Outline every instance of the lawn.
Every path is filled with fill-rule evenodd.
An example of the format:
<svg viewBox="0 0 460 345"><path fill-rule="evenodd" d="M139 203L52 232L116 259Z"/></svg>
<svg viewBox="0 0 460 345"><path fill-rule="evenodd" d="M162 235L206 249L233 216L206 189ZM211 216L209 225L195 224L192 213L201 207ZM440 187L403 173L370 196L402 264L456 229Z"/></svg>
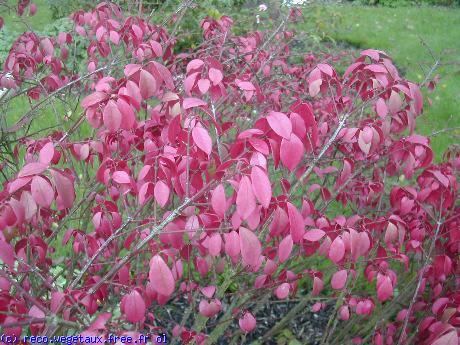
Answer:
<svg viewBox="0 0 460 345"><path fill-rule="evenodd" d="M427 94L433 105L427 106L424 114L417 120L417 131L424 135L430 135L448 127L455 128L460 125L458 110L460 106L460 29L460 8L424 7L407 7L395 8L348 5L329 5L320 7L310 6L304 9L308 19L297 28L317 35L318 28L339 44L361 49L373 48L383 50L391 56L404 75L412 80L422 82L436 59L440 59L440 65L433 74L440 74L440 80L437 89L431 94ZM45 0L37 0L37 15L25 18L33 30L41 31L52 21L51 12ZM12 12L3 14L5 21L5 27L8 33L20 34L26 28L21 19ZM439 162L443 152L452 142L452 136L444 134L442 135L432 135L432 144L436 157ZM8 116L10 123L28 108L27 100L18 100L14 110ZM314 20L309 20L311 12L316 14ZM51 115L51 108L45 111L46 116ZM458 129L448 133L458 135ZM7 2L12 5L14 1Z"/></svg>
<svg viewBox="0 0 460 345"><path fill-rule="evenodd" d="M426 95L432 100L432 106L426 108L425 112L417 121L417 131L424 135L429 135L447 127L455 128L460 126L460 8L424 7L405 7L397 8L357 6L353 5L335 5L316 8L316 12L311 9L305 9L304 13L320 13L324 17L320 27L326 34L337 42L361 49L371 48L383 50L392 57L396 65L405 76L412 80L422 82L437 58L441 62L434 74L439 74L440 80L437 88L433 93ZM452 137L444 134L432 136L432 145L436 155L436 160L440 161L443 152L452 142ZM308 21L300 25L300 29L307 30L313 30L312 21ZM459 130L457 129L456 134L458 139Z"/></svg>

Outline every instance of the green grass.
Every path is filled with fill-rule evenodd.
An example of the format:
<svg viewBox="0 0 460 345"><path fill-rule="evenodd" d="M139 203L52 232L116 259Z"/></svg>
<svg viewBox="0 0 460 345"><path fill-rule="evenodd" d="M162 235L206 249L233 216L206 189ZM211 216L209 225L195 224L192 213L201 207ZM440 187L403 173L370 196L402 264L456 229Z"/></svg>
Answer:
<svg viewBox="0 0 460 345"><path fill-rule="evenodd" d="M424 7L405 7L399 8L371 7L348 5L339 5L305 9L303 13L316 13L315 21L309 21L300 25L300 28L306 30L319 29L338 43L344 43L359 49L373 48L385 51L392 58L402 74L409 79L418 82L422 82L434 62L430 49L435 57L441 61L441 66L435 71L441 78L437 88L432 94L426 94L432 101L432 107L425 103L426 108L423 115L417 119L417 132L429 136L432 132L449 127L458 127L460 123L459 109L460 103L460 8ZM438 162L447 147L452 143L452 138L448 135L432 136L432 145Z"/></svg>
<svg viewBox="0 0 460 345"><path fill-rule="evenodd" d="M24 23L25 22L35 31L40 31L44 29L46 25L50 24L52 21L52 14L50 9L48 5L45 0L35 0L33 1L37 6L37 13L33 16L28 16L29 12L27 8L21 19L15 11L4 10L4 7L0 7L2 11L2 17L4 18L5 24L4 26L9 30L16 33L21 33L29 29L27 27ZM8 0L6 4L16 10L17 1L13 0Z"/></svg>

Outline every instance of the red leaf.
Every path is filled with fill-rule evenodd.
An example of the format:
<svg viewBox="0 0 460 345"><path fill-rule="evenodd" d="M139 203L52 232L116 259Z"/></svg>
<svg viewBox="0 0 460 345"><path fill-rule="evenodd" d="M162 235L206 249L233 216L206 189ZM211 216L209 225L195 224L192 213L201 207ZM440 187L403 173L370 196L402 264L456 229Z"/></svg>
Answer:
<svg viewBox="0 0 460 345"><path fill-rule="evenodd" d="M288 211L290 226L290 232L294 243L298 243L301 242L304 235L305 229L304 220L302 216L295 206L290 203L287 203L287 207Z"/></svg>
<svg viewBox="0 0 460 345"><path fill-rule="evenodd" d="M302 141L294 134L292 134L290 140L284 139L283 137L281 144L280 151L280 155L282 163L291 171L295 169L301 160L304 152L304 147Z"/></svg>
<svg viewBox="0 0 460 345"><path fill-rule="evenodd" d="M341 270L333 274L331 281L331 287L334 289L338 290L343 289L345 285L347 280L348 274L347 270Z"/></svg>
<svg viewBox="0 0 460 345"><path fill-rule="evenodd" d="M291 235L288 235L280 242L278 250L278 255L280 263L284 262L288 259L291 254L293 247L293 243Z"/></svg>
<svg viewBox="0 0 460 345"><path fill-rule="evenodd" d="M238 215L244 220L248 218L254 210L256 206L255 198L252 189L252 185L250 180L248 176L243 176L240 182L236 200L237 210Z"/></svg>
<svg viewBox="0 0 460 345"><path fill-rule="evenodd" d="M212 140L206 129L202 127L194 127L192 131L192 137L196 145L209 156L211 154L212 150Z"/></svg>
<svg viewBox="0 0 460 345"><path fill-rule="evenodd" d="M169 198L170 190L170 189L167 184L162 181L158 181L155 185L154 190L154 195L155 199L161 207L164 207L167 203Z"/></svg>
<svg viewBox="0 0 460 345"><path fill-rule="evenodd" d="M339 236L335 238L335 239L331 244L330 248L329 249L329 257L333 262L337 263L341 261L345 254L345 246L343 241L341 237Z"/></svg>
<svg viewBox="0 0 460 345"><path fill-rule="evenodd" d="M158 84L156 80L152 74L145 70L141 70L140 73L139 87L141 94L144 99L147 99L154 95L157 92Z"/></svg>
<svg viewBox="0 0 460 345"><path fill-rule="evenodd" d="M75 199L75 193L73 181L64 175L59 172L55 170L51 170L51 174L53 177L58 195L57 200L58 205L63 207L61 208L68 208L72 207ZM61 207L57 207L60 209Z"/></svg>
<svg viewBox="0 0 460 345"><path fill-rule="evenodd" d="M133 323L142 321L145 317L146 307L144 300L140 294L134 289L131 293L123 297L123 309L127 320Z"/></svg>
<svg viewBox="0 0 460 345"><path fill-rule="evenodd" d="M268 177L265 171L257 166L253 166L251 173L251 178L253 190L255 196L261 205L265 208L269 208L272 195L272 190L270 182Z"/></svg>
<svg viewBox="0 0 460 345"><path fill-rule="evenodd" d="M224 187L220 184L212 191L211 196L211 203L212 207L216 213L220 218L224 218L226 209L226 200Z"/></svg>
<svg viewBox="0 0 460 345"><path fill-rule="evenodd" d="M53 201L54 197L54 191L52 187L47 180L39 176L35 176L32 180L31 187L31 193L36 203L40 206L45 207L49 207Z"/></svg>
<svg viewBox="0 0 460 345"><path fill-rule="evenodd" d="M307 231L303 237L305 239L311 242L316 242L320 240L325 234L326 233L322 230L318 229L313 229L308 231Z"/></svg>
<svg viewBox="0 0 460 345"><path fill-rule="evenodd" d="M118 108L117 104L112 100L110 100L106 105L103 111L103 121L105 126L111 131L116 131L120 128L122 117L120 110Z"/></svg>
<svg viewBox="0 0 460 345"><path fill-rule="evenodd" d="M218 84L222 81L223 77L223 75L221 71L217 69L213 68L210 68L209 71L209 79L212 81L213 85L217 85Z"/></svg>
<svg viewBox="0 0 460 345"><path fill-rule="evenodd" d="M113 179L116 183L121 184L129 184L131 181L130 177L127 172L123 171L115 171L112 176Z"/></svg>
<svg viewBox="0 0 460 345"><path fill-rule="evenodd" d="M285 114L278 112L271 111L267 117L266 117L269 125L275 133L284 138L285 139L290 139L290 138L292 131L292 124L290 120Z"/></svg>
<svg viewBox="0 0 460 345"><path fill-rule="evenodd" d="M14 250L12 246L9 243L5 242L0 238L0 259L8 266L12 269L14 268Z"/></svg>
<svg viewBox="0 0 460 345"><path fill-rule="evenodd" d="M24 166L19 172L18 174L18 178L29 176L37 175L40 174L46 170L47 166L47 164L40 163L36 162L33 163L29 163Z"/></svg>
<svg viewBox="0 0 460 345"><path fill-rule="evenodd" d="M253 267L257 267L259 263L259 259L262 252L261 249L261 245L259 240L255 234L249 230L243 227L240 227L239 230L240 244L242 259L244 265L248 265Z"/></svg>
<svg viewBox="0 0 460 345"><path fill-rule="evenodd" d="M171 271L167 265L164 261L159 255L155 255L150 261L149 279L151 283L153 288L160 294L166 296L170 296L174 291L175 284L173 276Z"/></svg>
<svg viewBox="0 0 460 345"><path fill-rule="evenodd" d="M206 106L207 104L206 102L200 99L191 97L189 98L185 98L183 101L183 106L184 110L190 109L190 108L202 106Z"/></svg>

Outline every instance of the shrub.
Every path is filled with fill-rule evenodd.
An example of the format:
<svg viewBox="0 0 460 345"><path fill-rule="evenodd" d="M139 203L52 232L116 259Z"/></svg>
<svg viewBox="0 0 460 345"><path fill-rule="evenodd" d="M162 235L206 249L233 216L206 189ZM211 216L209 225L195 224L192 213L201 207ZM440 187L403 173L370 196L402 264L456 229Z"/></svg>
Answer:
<svg viewBox="0 0 460 345"><path fill-rule="evenodd" d="M0 324L5 335L84 335L101 336L165 332L185 343L244 342L257 334L259 310L271 299L298 301L296 306L258 340L264 343L312 301L314 311L328 308L329 324L321 330L324 343L457 344L459 312L459 215L457 179L460 157L452 150L443 163L435 165L428 138L416 134L416 118L423 112L423 97L418 85L403 78L384 51L364 50L341 76L333 66L344 63L343 56L322 56L306 52L301 62L291 58L290 44L295 36L288 26L302 15L296 8L288 11L272 32L255 31L239 37L232 33L233 20L226 16L201 20L203 40L193 51L174 53L180 37L144 17L128 16L115 4L101 3L89 12L78 11L73 14L74 29L47 38L28 31L16 39L5 62L0 86L15 91L1 103L6 107L18 97L29 97L31 108L12 124L10 118L4 133L2 171L5 179L0 197ZM87 41L86 72L80 74L72 59L77 36ZM47 130L41 109L46 106L54 110L58 129ZM185 6L176 13L187 15Z"/></svg>

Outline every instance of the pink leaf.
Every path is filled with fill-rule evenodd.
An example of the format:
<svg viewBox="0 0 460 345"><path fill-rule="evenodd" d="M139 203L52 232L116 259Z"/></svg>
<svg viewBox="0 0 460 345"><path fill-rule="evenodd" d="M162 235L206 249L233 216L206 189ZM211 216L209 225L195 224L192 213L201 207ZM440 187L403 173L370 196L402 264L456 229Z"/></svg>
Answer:
<svg viewBox="0 0 460 345"><path fill-rule="evenodd" d="M318 66L317 66L320 71L326 74L331 77L333 76L334 72L333 68L330 65L326 64L318 64Z"/></svg>
<svg viewBox="0 0 460 345"><path fill-rule="evenodd" d="M344 305L340 307L339 312L339 316L341 320L348 320L350 316L350 312L348 306Z"/></svg>
<svg viewBox="0 0 460 345"><path fill-rule="evenodd" d="M292 134L290 140L284 139L283 137L281 144L280 151L280 155L282 163L291 171L295 169L301 160L304 153L304 147L302 141L294 134Z"/></svg>
<svg viewBox="0 0 460 345"><path fill-rule="evenodd" d="M255 196L261 205L265 208L269 208L270 203L272 196L272 190L270 182L266 172L258 166L253 166L251 173L251 178L253 190Z"/></svg>
<svg viewBox="0 0 460 345"><path fill-rule="evenodd" d="M256 326L256 320L253 315L249 312L246 312L243 316L243 317L239 319L239 326L242 331L246 333L248 333L254 330Z"/></svg>
<svg viewBox="0 0 460 345"><path fill-rule="evenodd" d="M291 136L292 130L292 124L289 118L283 113L271 111L267 117L266 117L269 125L275 133L284 138L289 140Z"/></svg>
<svg viewBox="0 0 460 345"><path fill-rule="evenodd" d="M322 280L318 277L314 277L313 283L312 296L317 296L323 290L324 284Z"/></svg>
<svg viewBox="0 0 460 345"><path fill-rule="evenodd" d="M131 106L125 101L121 98L117 99L117 104L118 108L122 115L121 125L120 125L122 129L124 129L128 130L134 127L135 121L136 123L136 118L133 110Z"/></svg>
<svg viewBox="0 0 460 345"><path fill-rule="evenodd" d="M283 283L277 287L275 291L275 294L278 299L284 299L288 297L290 292L290 284L288 283Z"/></svg>
<svg viewBox="0 0 460 345"><path fill-rule="evenodd" d="M220 218L224 218L226 209L226 201L225 192L224 188L222 184L220 184L212 191L211 196L211 204L213 209Z"/></svg>
<svg viewBox="0 0 460 345"><path fill-rule="evenodd" d="M202 60L198 59L193 59L195 60L191 60L187 65L187 67L186 69L187 73L190 73L190 71L199 69L200 68L204 65L204 62Z"/></svg>
<svg viewBox="0 0 460 345"><path fill-rule="evenodd" d="M324 237L325 233L323 230L317 229L313 229L308 231L307 231L303 237L305 239L308 241L312 242L316 242L320 240L320 239Z"/></svg>
<svg viewBox="0 0 460 345"><path fill-rule="evenodd" d="M139 88L143 99L147 99L154 95L157 92L158 84L156 80L152 74L145 70L141 70L140 73Z"/></svg>
<svg viewBox="0 0 460 345"><path fill-rule="evenodd" d="M445 334L434 341L431 345L459 345L459 338L457 334L457 332L455 329Z"/></svg>
<svg viewBox="0 0 460 345"><path fill-rule="evenodd" d="M219 233L213 233L208 239L208 243L207 241L208 246L209 254L214 257L219 256L219 255L221 251L222 239Z"/></svg>
<svg viewBox="0 0 460 345"><path fill-rule="evenodd" d="M388 112L388 108L384 100L385 99L379 98L376 103L376 111L379 117L383 119L387 116Z"/></svg>
<svg viewBox="0 0 460 345"><path fill-rule="evenodd" d="M170 190L170 189L166 183L160 180L155 184L154 191L154 195L155 199L161 207L164 207L167 203L169 198Z"/></svg>
<svg viewBox="0 0 460 345"><path fill-rule="evenodd" d="M50 163L53 158L55 150L54 151L54 146L52 142L49 142L43 146L39 153L39 161L44 164L47 165Z"/></svg>
<svg viewBox="0 0 460 345"><path fill-rule="evenodd" d="M73 181L69 178L59 172L55 170L51 170L51 174L53 177L58 195L57 201L59 205L63 208L68 208L72 207L75 199L75 191Z"/></svg>
<svg viewBox="0 0 460 345"><path fill-rule="evenodd" d="M204 94L208 91L210 86L210 82L209 79L200 79L198 82L198 87L201 93Z"/></svg>
<svg viewBox="0 0 460 345"><path fill-rule="evenodd" d="M212 285L211 286L207 286L199 289L207 298L212 298L216 290L216 286Z"/></svg>
<svg viewBox="0 0 460 345"><path fill-rule="evenodd" d="M45 313L39 308L35 305L33 305L30 309L28 315L33 318L37 318L40 319L45 318Z"/></svg>
<svg viewBox="0 0 460 345"><path fill-rule="evenodd" d="M320 92L320 88L322 84L322 80L321 79L317 79L309 83L309 93L311 97L315 97Z"/></svg>
<svg viewBox="0 0 460 345"><path fill-rule="evenodd" d="M236 258L240 253L240 238L237 232L236 231L232 231L229 233L224 234L225 244L225 253L231 257L232 258Z"/></svg>
<svg viewBox="0 0 460 345"><path fill-rule="evenodd" d="M98 91L95 92L89 95L82 100L81 105L83 108L87 108L102 102L108 97L106 93Z"/></svg>
<svg viewBox="0 0 460 345"><path fill-rule="evenodd" d="M109 37L112 43L115 43L113 44L118 45L120 40L120 35L115 31L111 30L109 33Z"/></svg>
<svg viewBox="0 0 460 345"><path fill-rule="evenodd" d="M189 98L185 98L183 101L183 108L186 110L194 107L205 106L207 105L207 103L200 99L191 97Z"/></svg>
<svg viewBox="0 0 460 345"><path fill-rule="evenodd" d="M40 174L46 170L47 166L47 164L40 163L36 162L33 163L29 163L24 166L19 172L18 174L18 178Z"/></svg>
<svg viewBox="0 0 460 345"><path fill-rule="evenodd" d="M244 81L240 81L236 83L236 84L239 88L245 91L256 91L256 89L252 82Z"/></svg>
<svg viewBox="0 0 460 345"><path fill-rule="evenodd" d="M211 154L212 150L212 140L206 129L202 127L194 127L192 131L192 137L196 145L209 156Z"/></svg>
<svg viewBox="0 0 460 345"><path fill-rule="evenodd" d="M381 302L385 301L390 298L393 294L393 285L392 285L390 277L386 276L382 277L383 280L379 285L377 289L377 297Z"/></svg>
<svg viewBox="0 0 460 345"><path fill-rule="evenodd" d="M243 176L240 182L236 200L237 210L238 215L244 220L248 218L254 210L256 206L255 198L252 189L252 185L250 180L248 176Z"/></svg>
<svg viewBox="0 0 460 345"><path fill-rule="evenodd" d="M258 266L261 253L261 244L259 240L255 234L249 230L243 227L240 227L239 230L240 244L242 259L244 265L248 265L254 267Z"/></svg>
<svg viewBox="0 0 460 345"><path fill-rule="evenodd" d="M123 297L123 307L126 318L128 321L133 323L142 321L145 317L146 307L144 300L140 294L134 289L131 293Z"/></svg>
<svg viewBox="0 0 460 345"><path fill-rule="evenodd" d="M129 184L131 181L130 177L127 172L123 171L115 171L112 176L113 180L117 183L122 184Z"/></svg>
<svg viewBox="0 0 460 345"><path fill-rule="evenodd" d="M301 242L304 235L305 229L304 220L301 214L297 209L295 206L290 203L287 203L287 207L288 211L290 227L290 232L294 243L298 243Z"/></svg>
<svg viewBox="0 0 460 345"><path fill-rule="evenodd" d="M0 258L3 262L5 264L11 268L9 269L14 269L14 250L12 246L9 243L5 242L0 238Z"/></svg>
<svg viewBox="0 0 460 345"><path fill-rule="evenodd" d="M210 68L209 71L209 78L213 84L213 85L217 85L222 81L223 77L223 75L221 71L217 69L213 68Z"/></svg>
<svg viewBox="0 0 460 345"><path fill-rule="evenodd" d="M345 285L347 280L348 274L347 270L341 270L339 271L334 273L331 280L331 287L334 289L338 290L343 289Z"/></svg>
<svg viewBox="0 0 460 345"><path fill-rule="evenodd" d="M112 100L110 100L106 105L103 111L103 121L105 126L111 131L116 131L120 128L122 117L120 110L118 108L117 104Z"/></svg>
<svg viewBox="0 0 460 345"><path fill-rule="evenodd" d="M341 261L345 254L345 246L343 241L341 237L339 236L338 235L332 243L329 249L329 258L335 263L337 263Z"/></svg>
<svg viewBox="0 0 460 345"><path fill-rule="evenodd" d="M209 302L205 300L201 300L199 304L199 310L200 314L209 318L213 317L214 316L218 313L219 313L222 308L221 302L217 299L214 299L210 301Z"/></svg>
<svg viewBox="0 0 460 345"><path fill-rule="evenodd" d="M149 279L151 283L153 288L160 294L166 296L170 296L174 291L175 284L173 276L171 271L167 265L164 261L159 255L155 255L150 261Z"/></svg>
<svg viewBox="0 0 460 345"><path fill-rule="evenodd" d="M291 254L293 247L293 243L291 235L288 235L280 242L278 250L278 255L280 263L284 262L288 259Z"/></svg>
<svg viewBox="0 0 460 345"><path fill-rule="evenodd" d="M36 176L32 179L31 188L31 192L32 196L37 204L42 207L49 207L54 199L54 191L52 187L49 182L40 176Z"/></svg>

